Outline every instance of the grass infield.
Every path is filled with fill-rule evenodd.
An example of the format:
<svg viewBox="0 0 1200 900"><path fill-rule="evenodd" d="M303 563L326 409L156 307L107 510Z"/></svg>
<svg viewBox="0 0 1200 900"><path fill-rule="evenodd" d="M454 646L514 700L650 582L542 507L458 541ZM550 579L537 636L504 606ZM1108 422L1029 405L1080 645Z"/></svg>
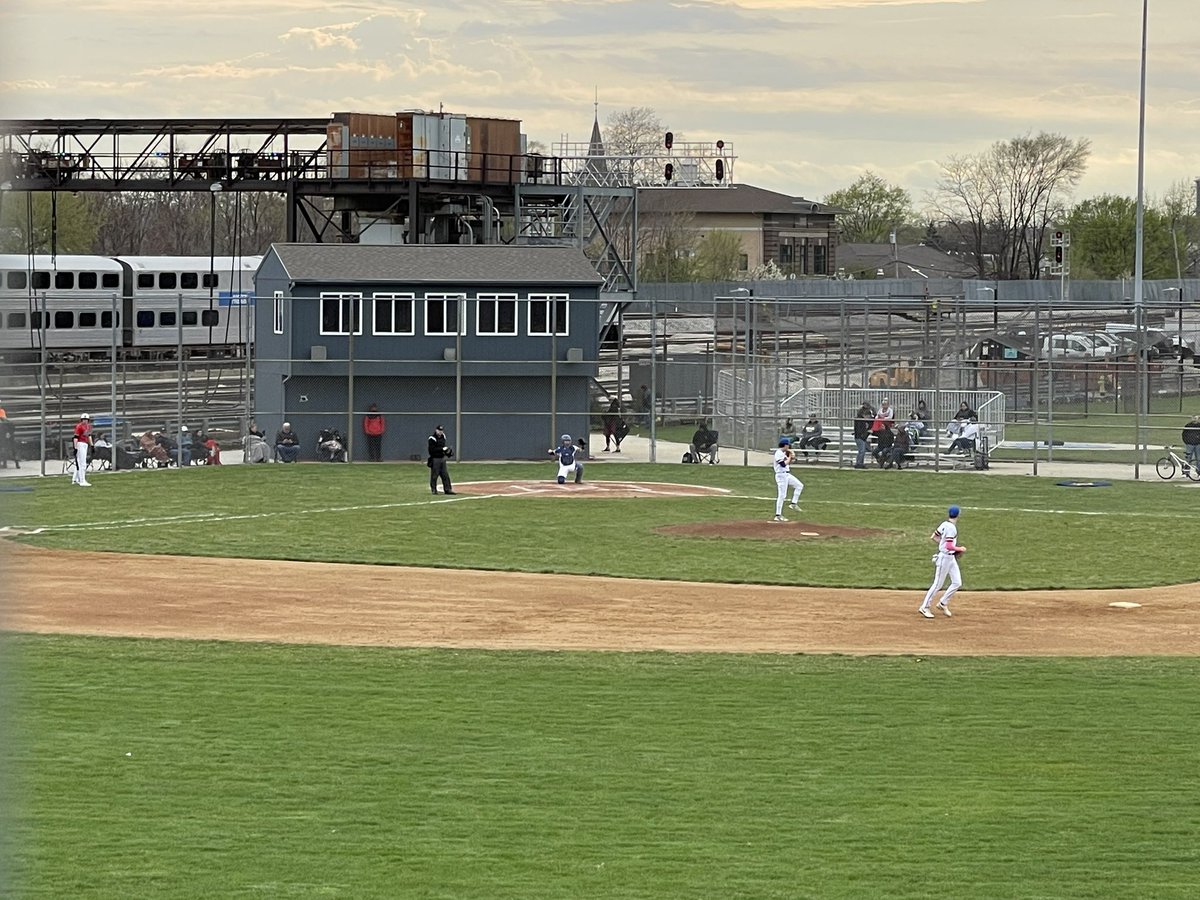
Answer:
<svg viewBox="0 0 1200 900"><path fill-rule="evenodd" d="M8 722L20 737L3 759L21 789L6 817L15 865L9 897L304 897L405 898L916 897L1192 898L1200 887L1200 777L1194 759L1200 740L1200 663L1177 659L981 659L410 651L9 635L3 651L21 667Z"/></svg>
<svg viewBox="0 0 1200 900"><path fill-rule="evenodd" d="M588 480L677 481L726 488L729 496L669 499L489 498L462 496L431 504L425 467L411 465L357 466L250 466L99 475L87 491L72 487L65 477L36 481L34 493L9 495L4 517L13 524L48 530L22 539L41 546L146 553L244 557L565 573L725 582L920 589L928 585L931 532L952 502L963 507L959 538L970 548L963 562L967 589L1125 587L1188 582L1198 576L1181 549L1200 524L1200 511L1187 485L1121 482L1097 490L1056 487L1055 480L960 473L865 471L796 468L806 485L801 512L787 515L804 521L884 529L875 537L797 542L685 537L661 534L655 529L673 524L771 518L775 486L769 470L731 466L697 467L603 463L587 467ZM455 480L551 480L550 464L461 464L451 466Z"/></svg>

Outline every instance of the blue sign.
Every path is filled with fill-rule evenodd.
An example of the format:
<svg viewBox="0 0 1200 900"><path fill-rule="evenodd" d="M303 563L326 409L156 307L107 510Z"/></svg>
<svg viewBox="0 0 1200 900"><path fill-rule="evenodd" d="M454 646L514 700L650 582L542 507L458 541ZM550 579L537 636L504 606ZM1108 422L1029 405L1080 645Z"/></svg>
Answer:
<svg viewBox="0 0 1200 900"><path fill-rule="evenodd" d="M225 307L238 306L250 306L254 305L254 296L252 291L220 291L218 295L219 306Z"/></svg>

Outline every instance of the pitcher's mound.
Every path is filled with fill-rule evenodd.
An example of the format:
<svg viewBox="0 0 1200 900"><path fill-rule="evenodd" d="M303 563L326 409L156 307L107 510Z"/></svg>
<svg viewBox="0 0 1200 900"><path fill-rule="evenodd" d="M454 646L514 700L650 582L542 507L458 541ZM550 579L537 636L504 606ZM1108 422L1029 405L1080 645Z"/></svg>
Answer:
<svg viewBox="0 0 1200 900"><path fill-rule="evenodd" d="M731 493L728 489L687 484L648 482L590 481L578 485L571 482L561 485L552 479L545 481L487 481L455 483L455 491L462 494L544 497L600 498L607 499L615 498L717 496Z"/></svg>
<svg viewBox="0 0 1200 900"><path fill-rule="evenodd" d="M816 540L828 538L861 538L885 535L889 532L883 529L863 528L817 523L791 521L784 523L777 523L770 520L743 520L735 521L686 524L656 528L657 533L698 537L796 541L801 540Z"/></svg>

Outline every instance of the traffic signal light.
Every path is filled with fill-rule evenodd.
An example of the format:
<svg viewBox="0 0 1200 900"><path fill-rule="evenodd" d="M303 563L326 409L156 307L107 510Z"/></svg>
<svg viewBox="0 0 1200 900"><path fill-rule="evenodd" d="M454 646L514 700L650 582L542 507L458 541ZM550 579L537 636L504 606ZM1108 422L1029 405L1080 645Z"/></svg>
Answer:
<svg viewBox="0 0 1200 900"><path fill-rule="evenodd" d="M1055 247L1055 251L1054 256L1056 265L1062 265L1064 257L1063 247L1060 243L1059 245Z"/></svg>
<svg viewBox="0 0 1200 900"><path fill-rule="evenodd" d="M667 182L669 182L672 180L674 172L674 167L672 163L666 163L664 171L664 177Z"/></svg>
<svg viewBox="0 0 1200 900"><path fill-rule="evenodd" d="M671 150L673 146L673 133L669 131L665 135L665 149Z"/></svg>
<svg viewBox="0 0 1200 900"><path fill-rule="evenodd" d="M717 159L715 163L715 177L718 182L722 181L724 177L724 165L723 160Z"/></svg>

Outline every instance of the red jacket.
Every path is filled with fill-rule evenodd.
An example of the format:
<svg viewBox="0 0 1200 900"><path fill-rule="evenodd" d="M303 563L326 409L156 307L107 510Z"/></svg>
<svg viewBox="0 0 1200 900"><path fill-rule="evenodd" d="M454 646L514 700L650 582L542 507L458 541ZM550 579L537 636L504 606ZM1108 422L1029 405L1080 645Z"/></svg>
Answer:
<svg viewBox="0 0 1200 900"><path fill-rule="evenodd" d="M383 435L386 427L385 419L382 415L374 414L367 414L363 420L363 430L366 435Z"/></svg>

